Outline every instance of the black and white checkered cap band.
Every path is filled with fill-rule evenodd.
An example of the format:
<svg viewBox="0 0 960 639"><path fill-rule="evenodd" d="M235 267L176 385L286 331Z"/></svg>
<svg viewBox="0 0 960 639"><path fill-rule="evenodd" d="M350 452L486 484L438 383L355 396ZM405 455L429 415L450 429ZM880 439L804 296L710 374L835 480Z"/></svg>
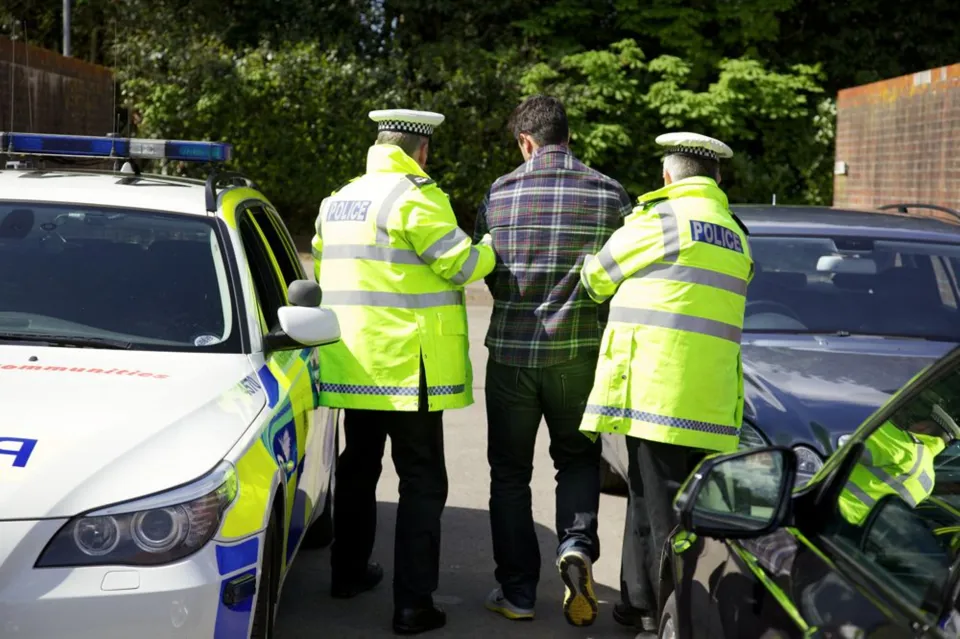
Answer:
<svg viewBox="0 0 960 639"><path fill-rule="evenodd" d="M378 131L392 131L404 133L410 133L427 137L431 136L435 128L433 125L394 120L385 120L378 123Z"/></svg>
<svg viewBox="0 0 960 639"><path fill-rule="evenodd" d="M719 155L714 151L701 147L681 146L683 145L670 148L667 150L666 155L675 154L682 154L698 156L714 160L719 160Z"/></svg>

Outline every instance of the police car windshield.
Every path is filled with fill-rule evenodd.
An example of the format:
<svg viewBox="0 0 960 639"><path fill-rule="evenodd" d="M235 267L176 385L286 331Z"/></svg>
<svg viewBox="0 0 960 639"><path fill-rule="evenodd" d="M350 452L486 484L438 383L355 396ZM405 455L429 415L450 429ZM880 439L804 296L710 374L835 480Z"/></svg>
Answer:
<svg viewBox="0 0 960 639"><path fill-rule="evenodd" d="M957 277L960 272L960 246L925 242L880 240L867 237L788 237L752 236L750 243L756 265L755 276L749 287L744 328L745 332L771 332L866 335L914 338L960 342L959 290Z"/></svg>
<svg viewBox="0 0 960 639"><path fill-rule="evenodd" d="M127 341L136 349L176 351L240 352L240 340L235 320L227 267L213 221L201 217L80 205L0 202L0 333Z"/></svg>

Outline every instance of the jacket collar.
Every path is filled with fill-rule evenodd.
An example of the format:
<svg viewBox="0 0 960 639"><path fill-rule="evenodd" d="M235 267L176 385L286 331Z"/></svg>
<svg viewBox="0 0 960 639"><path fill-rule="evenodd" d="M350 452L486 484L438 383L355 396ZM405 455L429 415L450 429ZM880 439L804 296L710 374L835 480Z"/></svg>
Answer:
<svg viewBox="0 0 960 639"><path fill-rule="evenodd" d="M366 168L366 173L396 173L409 174L424 177L429 177L415 160L408 155L398 146L386 144L375 144L368 149Z"/></svg>
<svg viewBox="0 0 960 639"><path fill-rule="evenodd" d="M660 189L642 195L638 200L640 204L657 200L670 199L675 199L683 197L699 197L715 200L725 208L729 208L729 203L726 195L714 179L707 177L690 177L665 186Z"/></svg>
<svg viewBox="0 0 960 639"><path fill-rule="evenodd" d="M568 146L558 144L556 145L546 145L538 148L531 157L532 160L542 155L553 153L571 154Z"/></svg>

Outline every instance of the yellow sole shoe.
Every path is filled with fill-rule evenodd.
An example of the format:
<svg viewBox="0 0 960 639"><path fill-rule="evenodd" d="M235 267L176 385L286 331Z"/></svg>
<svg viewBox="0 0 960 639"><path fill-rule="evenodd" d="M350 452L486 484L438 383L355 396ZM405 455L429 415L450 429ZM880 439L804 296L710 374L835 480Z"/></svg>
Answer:
<svg viewBox="0 0 960 639"><path fill-rule="evenodd" d="M568 552L561 555L558 565L561 577L566 587L566 591L563 606L564 617L571 625L580 627L592 625L598 614L598 602L594 592L591 563L586 556L578 552Z"/></svg>
<svg viewBox="0 0 960 639"><path fill-rule="evenodd" d="M503 596L501 591L498 589L490 593L485 603L485 608L490 611L497 613L510 620L521 621L526 621L533 620L534 614L533 610L519 608L511 603Z"/></svg>

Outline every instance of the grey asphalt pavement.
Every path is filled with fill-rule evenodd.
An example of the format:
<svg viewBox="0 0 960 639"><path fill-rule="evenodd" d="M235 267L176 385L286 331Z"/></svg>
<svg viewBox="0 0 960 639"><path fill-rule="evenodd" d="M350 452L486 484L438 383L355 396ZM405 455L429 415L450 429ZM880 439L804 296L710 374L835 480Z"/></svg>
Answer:
<svg viewBox="0 0 960 639"><path fill-rule="evenodd" d="M553 562L556 545L553 466L548 452L549 436L542 423L537 445L532 489L535 521L540 542L542 566L535 621L513 622L485 610L482 601L495 585L488 512L489 471L486 459L486 428L483 383L487 351L483 344L491 308L483 303L484 290L473 291L469 308L471 352L474 369L475 405L445 413L446 458L450 483L449 496L444 514L440 584L434 598L448 613L447 627L422 636L431 638L468 637L507 639L525 637L565 637L633 639L634 634L612 621L612 605L619 600L619 568L625 504L624 497L602 495L600 513L601 557L593 570L601 606L599 619L589 628L574 628L565 623L561 608L563 586ZM278 639L355 638L391 636L393 540L398 481L390 457L389 442L378 490L379 512L377 540L373 558L385 567L385 581L375 590L348 601L336 600L329 597L329 550L301 552L284 587L279 611Z"/></svg>

